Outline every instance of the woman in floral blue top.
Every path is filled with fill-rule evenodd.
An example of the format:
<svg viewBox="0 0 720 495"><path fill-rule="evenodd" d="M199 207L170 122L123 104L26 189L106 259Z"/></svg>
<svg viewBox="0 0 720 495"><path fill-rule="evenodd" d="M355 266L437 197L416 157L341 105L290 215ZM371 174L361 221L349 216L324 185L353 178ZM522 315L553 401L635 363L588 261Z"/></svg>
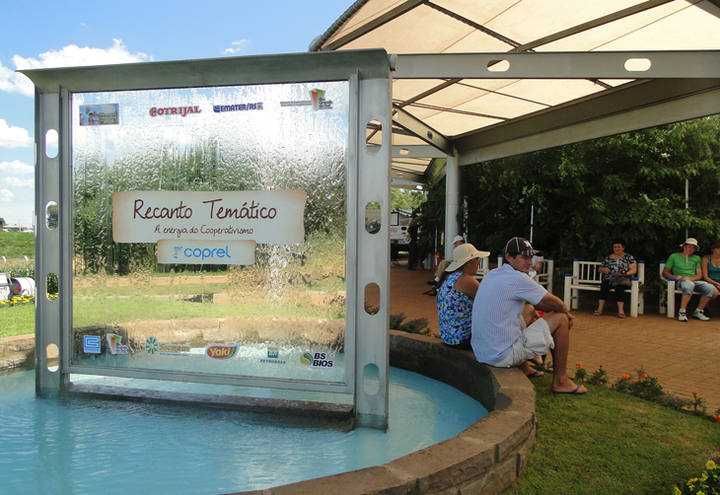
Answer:
<svg viewBox="0 0 720 495"><path fill-rule="evenodd" d="M446 269L437 294L437 303L439 318L440 337L445 344L456 348L470 349L471 323L473 300L478 287L479 283L474 277L478 269L481 257L489 256L489 252L477 250L472 244L466 243L456 247L453 252L453 260Z"/></svg>
<svg viewBox="0 0 720 495"><path fill-rule="evenodd" d="M610 294L610 290L613 289L617 305L617 316L620 318L625 318L624 306L627 298L625 290L630 288L631 284L631 277L637 274L637 263L635 259L632 255L625 252L625 244L621 241L615 241L613 244L613 252L604 259L598 270L602 275L600 291L600 295L597 309L592 313L596 316L602 315L606 300Z"/></svg>

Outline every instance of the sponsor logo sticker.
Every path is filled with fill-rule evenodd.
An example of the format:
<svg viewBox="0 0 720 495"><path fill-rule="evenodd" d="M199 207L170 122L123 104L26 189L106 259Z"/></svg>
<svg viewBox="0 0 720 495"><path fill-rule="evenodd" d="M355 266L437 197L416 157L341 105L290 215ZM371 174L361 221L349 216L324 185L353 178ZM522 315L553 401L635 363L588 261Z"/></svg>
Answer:
<svg viewBox="0 0 720 495"><path fill-rule="evenodd" d="M255 102L251 103L245 103L225 105L213 105L213 111L216 113L231 112L242 111L263 110L263 102Z"/></svg>
<svg viewBox="0 0 720 495"><path fill-rule="evenodd" d="M159 350L159 344L156 338L151 336L146 339L146 343L145 348L148 354L153 354Z"/></svg>
<svg viewBox="0 0 720 495"><path fill-rule="evenodd" d="M334 367L334 359L335 355L333 353L317 352L311 352L305 351L300 357L300 361L303 365L314 368L325 369L329 369Z"/></svg>
<svg viewBox="0 0 720 495"><path fill-rule="evenodd" d="M171 240L159 240L157 244L157 263L205 264L252 265L255 261L255 241L248 240L234 241L218 241L196 240L177 241Z"/></svg>
<svg viewBox="0 0 720 495"><path fill-rule="evenodd" d="M112 333L106 333L105 335L107 343L107 348L109 353L113 355L119 355L128 354L128 349L127 345L122 345L122 336Z"/></svg>
<svg viewBox="0 0 720 495"><path fill-rule="evenodd" d="M83 349L84 353L91 354L101 354L101 340L100 336L96 335L83 335Z"/></svg>
<svg viewBox="0 0 720 495"><path fill-rule="evenodd" d="M316 88L309 91L310 100L298 100L280 101L280 107L297 107L312 106L313 111L333 109L333 101L325 98L326 91L321 89Z"/></svg>
<svg viewBox="0 0 720 495"><path fill-rule="evenodd" d="M206 347L205 350L205 355L209 358L213 359L226 360L231 358L236 355L238 348L238 344L226 345L214 344Z"/></svg>
<svg viewBox="0 0 720 495"><path fill-rule="evenodd" d="M261 358L260 361L261 363L278 364L286 364L286 360L279 359L279 348L275 347L267 347L267 358Z"/></svg>

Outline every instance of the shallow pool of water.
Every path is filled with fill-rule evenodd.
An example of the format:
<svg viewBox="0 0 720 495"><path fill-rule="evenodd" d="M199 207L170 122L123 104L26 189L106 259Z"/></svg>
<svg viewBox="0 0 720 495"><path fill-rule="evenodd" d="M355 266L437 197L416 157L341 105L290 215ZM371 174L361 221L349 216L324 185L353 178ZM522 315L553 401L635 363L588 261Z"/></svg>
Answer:
<svg viewBox="0 0 720 495"><path fill-rule="evenodd" d="M20 372L0 377L0 493L60 494L81 493L219 493L264 488L381 464L454 436L487 413L481 404L446 384L401 369L390 368L390 426L387 433L361 427L349 432L294 426L268 420L267 415L187 406L79 398L41 399L35 397L33 372Z"/></svg>

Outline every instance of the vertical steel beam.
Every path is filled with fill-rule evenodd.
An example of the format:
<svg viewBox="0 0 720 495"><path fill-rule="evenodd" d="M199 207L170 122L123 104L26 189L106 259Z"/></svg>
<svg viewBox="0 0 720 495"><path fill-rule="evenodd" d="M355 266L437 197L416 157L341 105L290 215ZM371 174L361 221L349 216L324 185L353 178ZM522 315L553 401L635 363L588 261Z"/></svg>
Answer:
<svg viewBox="0 0 720 495"><path fill-rule="evenodd" d="M390 244L389 240L391 145L391 90L388 67L388 79L359 79L357 122L358 192L355 208L357 212L356 232L357 238L356 332L355 401L356 420L359 425L386 429L388 416L389 324L389 288ZM370 233L366 230L364 220L366 208L369 202L380 203L382 224L378 232ZM377 313L369 314L366 310L365 293L370 284L376 284L379 289L379 307ZM365 144L366 127L372 122L374 128L378 122L382 133L382 142L380 146L369 146Z"/></svg>
<svg viewBox="0 0 720 495"><path fill-rule="evenodd" d="M59 223L54 229L48 228L47 209L52 202L60 206L60 163L65 152L60 125L60 113L61 101L59 93L43 93L36 90L35 105L35 154L36 158L35 183L35 236L36 322L35 337L36 367L36 392L39 396L50 397L58 395L61 387L61 373L59 367L49 367L47 350L49 346L55 345L62 356L62 352L60 307L63 293L58 300L50 301L47 296L47 279L49 274L60 275L60 239L61 229ZM48 156L48 133L53 131L58 132L57 155L53 157Z"/></svg>
<svg viewBox="0 0 720 495"><path fill-rule="evenodd" d="M457 154L448 155L446 169L445 230L445 259L452 259L453 251L454 246L451 241L459 232L457 217L459 209L459 164Z"/></svg>

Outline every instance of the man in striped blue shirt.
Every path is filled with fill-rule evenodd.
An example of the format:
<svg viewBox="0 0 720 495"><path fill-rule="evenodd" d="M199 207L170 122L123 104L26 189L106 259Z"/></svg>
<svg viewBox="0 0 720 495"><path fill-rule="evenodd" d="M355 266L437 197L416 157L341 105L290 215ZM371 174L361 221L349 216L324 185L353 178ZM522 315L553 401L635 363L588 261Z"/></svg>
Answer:
<svg viewBox="0 0 720 495"><path fill-rule="evenodd" d="M482 280L475 296L472 313L472 330L471 345L478 361L497 367L520 367L528 376L532 371L529 360L545 354L549 348L552 352L554 371L552 385L552 392L570 394L583 394L588 391L584 386L573 383L567 374L567 361L569 346L569 337L574 317L560 299L547 291L528 276L534 254L539 254L525 238L514 237L506 244L503 254L506 261L502 266L489 272ZM526 320L526 304L548 313L532 323Z"/></svg>

